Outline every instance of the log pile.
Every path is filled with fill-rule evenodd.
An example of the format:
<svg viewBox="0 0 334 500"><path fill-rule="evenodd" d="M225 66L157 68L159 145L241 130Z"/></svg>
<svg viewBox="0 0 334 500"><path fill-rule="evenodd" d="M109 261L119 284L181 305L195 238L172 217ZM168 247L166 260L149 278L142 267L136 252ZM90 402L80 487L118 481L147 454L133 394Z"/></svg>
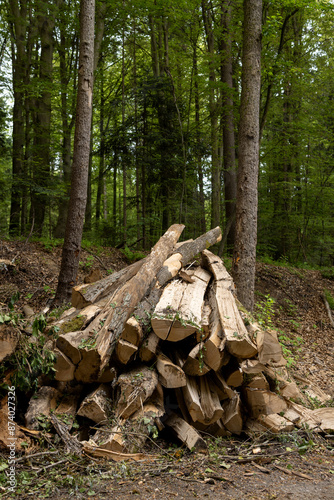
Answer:
<svg viewBox="0 0 334 500"><path fill-rule="evenodd" d="M281 348L274 331L264 331L254 323L236 300L233 281L219 258L207 249L221 240L220 228L214 229L197 239L177 244L184 226L174 225L161 238L147 257L119 272L91 284L80 285L73 289L72 305L53 326L60 332L54 350L56 357L55 365L57 386L49 389L41 388L37 398L31 399L27 415L27 427L34 427L39 412L46 414L54 409L54 418L77 415L89 422L93 432L81 440L85 450L97 456L114 454L119 457L140 452L147 437L168 428L188 447L205 453L206 447L201 432L216 436L256 432L289 430L306 422L314 427L321 425L320 419L293 401L303 401L303 396L294 382L290 380ZM67 398L67 410L60 410L54 402L65 394Z"/></svg>

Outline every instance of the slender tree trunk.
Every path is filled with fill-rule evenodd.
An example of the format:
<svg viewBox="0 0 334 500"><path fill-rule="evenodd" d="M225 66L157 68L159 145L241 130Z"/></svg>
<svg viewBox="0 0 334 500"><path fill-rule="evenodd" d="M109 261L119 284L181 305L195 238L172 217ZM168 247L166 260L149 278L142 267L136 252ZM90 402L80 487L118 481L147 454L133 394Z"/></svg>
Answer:
<svg viewBox="0 0 334 500"><path fill-rule="evenodd" d="M68 118L69 114L75 107L75 101L73 98L72 103L69 103L68 90L68 83L70 75L73 70L74 65L69 62L72 58L71 57L67 58L66 47L67 41L64 33L61 33L60 44L58 51L59 55L60 77L62 86L61 95L61 106L62 128L63 135L62 158L63 180L65 191L64 195L59 201L59 209L57 223L53 233L55 238L63 238L65 234L70 192L71 172L71 139L72 131L75 121L74 116L69 122ZM78 50L77 39L74 48L73 46L74 56L73 60L77 61L78 55Z"/></svg>
<svg viewBox="0 0 334 500"><path fill-rule="evenodd" d="M235 214L237 191L237 174L235 152L235 141L233 99L233 81L232 58L231 21L232 8L232 4L231 0L223 0L222 5L222 26L223 30L222 37L222 54L221 79L223 84L225 84L223 92L222 112L223 132L223 153L225 201L226 226L231 225L227 237L227 245L229 250L233 250L235 239Z"/></svg>
<svg viewBox="0 0 334 500"><path fill-rule="evenodd" d="M233 258L233 275L237 289L238 299L252 312L254 304L254 293L255 277L257 230L258 182L259 152L259 116L261 73L261 40L262 18L262 0L244 0L243 46L242 67L242 86L240 116L239 143L239 161L236 218L236 239Z"/></svg>
<svg viewBox="0 0 334 500"><path fill-rule="evenodd" d="M41 43L40 56L40 60L39 79L42 86L41 97L36 100L37 110L35 117L34 144L33 149L33 160L34 164L33 175L35 186L32 198L35 220L35 230L39 236L42 234L45 216L50 197L45 191L49 189L50 179L50 156L51 134L51 93L52 79L53 57L53 34L59 1L54 2L51 6L42 0L37 1L38 13L37 17Z"/></svg>
<svg viewBox="0 0 334 500"><path fill-rule="evenodd" d="M196 155L198 178L199 200L199 204L200 212L199 216L200 234L204 234L206 231L205 208L204 185L204 180L202 164L201 141L200 118L200 99L199 95L198 74L197 47L197 40L196 40L193 47L193 56L194 78L194 89L195 111L195 118L196 136L197 150Z"/></svg>
<svg viewBox="0 0 334 500"><path fill-rule="evenodd" d="M20 234L20 219L21 211L23 171L24 151L25 138L24 115L24 86L26 71L26 50L25 46L27 13L27 2L23 1L19 3L17 0L10 0L9 4L12 24L12 34L13 38L12 49L13 85L14 102L13 113L13 134L12 175L11 202L9 232L11 235L16 236Z"/></svg>
<svg viewBox="0 0 334 500"><path fill-rule="evenodd" d="M88 171L90 150L91 122L92 112L93 86L94 51L95 0L81 0L80 9L80 38L79 61L77 107L71 185L70 203L63 249L61 267L55 301L61 303L69 300L71 295L71 288L75 285L78 271L87 194Z"/></svg>
<svg viewBox="0 0 334 500"><path fill-rule="evenodd" d="M202 0L202 13L203 19L207 42L207 47L209 55L209 80L210 84L209 97L209 107L211 127L210 126L211 138L212 172L211 177L211 221L212 227L220 226L220 216L221 198L220 194L221 184L220 180L221 168L219 157L218 124L218 118L219 106L215 96L215 90L214 86L216 79L214 57L215 53L214 40L214 34L212 14L210 10L212 8L208 4L207 0Z"/></svg>

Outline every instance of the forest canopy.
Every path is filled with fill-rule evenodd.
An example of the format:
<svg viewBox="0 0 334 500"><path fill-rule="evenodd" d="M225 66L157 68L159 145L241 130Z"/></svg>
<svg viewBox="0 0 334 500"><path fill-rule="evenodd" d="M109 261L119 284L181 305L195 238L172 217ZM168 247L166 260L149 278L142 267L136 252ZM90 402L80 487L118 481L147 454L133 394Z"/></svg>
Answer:
<svg viewBox="0 0 334 500"><path fill-rule="evenodd" d="M172 223L183 223L186 227L184 238L194 238L219 224L227 236L225 250L231 251L234 243L236 184L238 162L243 40L243 2L222 0L101 0L96 4L95 26L93 116L88 188L84 232L86 238L105 245L126 244L148 249ZM334 85L333 81L334 31L334 2L322 0L264 0L262 16L261 92L260 99L260 144L258 226L258 254L292 262L305 262L311 265L332 265L334 260ZM0 237L27 237L30 233L39 237L64 238L72 166L79 51L79 0L5 0L0 7L0 170Z"/></svg>

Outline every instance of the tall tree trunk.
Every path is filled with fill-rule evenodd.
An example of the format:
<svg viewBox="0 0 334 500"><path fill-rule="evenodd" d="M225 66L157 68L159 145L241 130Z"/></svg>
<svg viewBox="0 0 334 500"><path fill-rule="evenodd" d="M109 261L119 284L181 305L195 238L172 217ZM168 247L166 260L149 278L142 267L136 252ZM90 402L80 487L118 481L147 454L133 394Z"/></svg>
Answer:
<svg viewBox="0 0 334 500"><path fill-rule="evenodd" d="M259 116L261 73L261 41L262 19L262 0L244 0L243 44L242 67L242 83L239 136L239 160L236 217L236 238L233 259L233 275L237 289L238 299L252 312L254 304L254 293L255 277L257 230L258 182L259 152Z"/></svg>
<svg viewBox="0 0 334 500"><path fill-rule="evenodd" d="M212 172L211 177L211 223L212 227L220 226L221 198L220 194L221 184L220 180L221 166L219 156L218 125L219 104L215 96L215 86L216 78L214 58L215 53L214 40L214 30L211 7L206 0L202 0L202 13L207 43L207 47L209 55L209 84L210 88L209 93L209 107L211 127L210 126L211 138Z"/></svg>
<svg viewBox="0 0 334 500"><path fill-rule="evenodd" d="M76 119L74 145L69 212L66 227L61 266L55 301L59 303L70 300L72 286L75 285L78 270L87 194L88 171L90 150L91 122L92 114L93 84L94 52L95 0L81 0L80 7L80 38L78 84Z"/></svg>
<svg viewBox="0 0 334 500"><path fill-rule="evenodd" d="M75 109L75 100L69 103L68 83L75 64L71 64L72 58L76 63L78 59L78 40L76 39L73 49L74 55L67 57L67 52L66 47L68 42L66 39L65 33L61 33L60 41L60 45L58 49L59 57L59 64L60 78L62 86L61 95L61 107L62 129L63 138L62 143L62 158L63 180L65 189L64 196L60 198L59 203L58 219L53 234L55 238L63 238L65 233L70 193L71 171L71 141L72 131L75 121L73 110ZM69 121L68 119L70 113L74 117Z"/></svg>
<svg viewBox="0 0 334 500"><path fill-rule="evenodd" d="M223 167L225 199L226 227L230 227L227 236L227 244L228 250L233 250L235 239L235 214L237 190L237 174L235 152L235 141L233 99L233 81L232 58L232 47L231 24L232 4L231 0L222 0L222 38L221 51L222 55L221 78L223 85L222 119L223 133Z"/></svg>
<svg viewBox="0 0 334 500"><path fill-rule="evenodd" d="M199 199L199 218L200 234L204 234L206 231L205 208L204 185L204 180L202 164L201 139L200 118L200 99L199 95L198 74L197 44L197 39L195 39L193 47L193 56L194 78L194 89L195 111L196 144L197 147L196 156L198 179Z"/></svg>
<svg viewBox="0 0 334 500"><path fill-rule="evenodd" d="M59 0L53 3L52 6L43 0L37 1L38 12L37 17L41 48L40 47L39 76L40 83L42 87L41 95L36 101L37 109L35 117L35 122L33 154L33 176L35 187L32 194L32 198L35 220L35 230L39 236L42 234L45 216L50 197L46 192L50 187L50 156L51 134L51 95L52 79L53 57L53 32L58 8Z"/></svg>
<svg viewBox="0 0 334 500"><path fill-rule="evenodd" d="M25 141L24 112L24 86L26 71L26 49L25 45L27 13L27 2L23 1L19 3L18 0L10 0L9 4L10 8L12 32L13 41L12 46L13 89L14 98L13 119L12 179L9 233L15 236L20 234L20 221L21 209L23 178L24 145Z"/></svg>

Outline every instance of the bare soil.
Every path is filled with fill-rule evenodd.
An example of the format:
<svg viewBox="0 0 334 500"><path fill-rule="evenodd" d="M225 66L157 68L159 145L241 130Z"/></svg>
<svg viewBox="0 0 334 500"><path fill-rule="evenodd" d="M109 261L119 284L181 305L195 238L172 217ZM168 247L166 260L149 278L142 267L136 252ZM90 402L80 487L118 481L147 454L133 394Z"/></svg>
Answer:
<svg viewBox="0 0 334 500"><path fill-rule="evenodd" d="M334 499L334 438L300 430L281 436L273 436L267 433L252 441L247 435L239 438L211 440L208 436L209 455L195 454L185 450L168 435L163 435L153 443L149 442L145 451L149 460L139 463L117 463L83 457L79 460L63 454L59 443L59 455L49 454L23 459L16 466L20 482L14 495L7 491L4 484L0 485L0 498L43 498L66 499L72 498L123 499L143 498L160 500L173 498L186 499L205 497L216 499ZM334 331L322 297L325 288L334 296L334 281L323 277L319 271L303 270L260 263L257 267L256 290L257 313L279 331L293 374L301 379L307 379L315 383L334 398ZM51 302L56 288L62 248L28 242L0 241L0 259L8 259L16 263L14 268L0 271L0 306L5 307L14 293L20 292L20 297L14 306L19 312L26 303L37 313ZM99 268L104 277L112 270L118 270L130 263L121 251L109 248L102 250L92 249L82 252L78 283L94 268ZM51 450L50 446L39 450L37 442L35 452ZM2 463L6 461L6 453L0 455Z"/></svg>

